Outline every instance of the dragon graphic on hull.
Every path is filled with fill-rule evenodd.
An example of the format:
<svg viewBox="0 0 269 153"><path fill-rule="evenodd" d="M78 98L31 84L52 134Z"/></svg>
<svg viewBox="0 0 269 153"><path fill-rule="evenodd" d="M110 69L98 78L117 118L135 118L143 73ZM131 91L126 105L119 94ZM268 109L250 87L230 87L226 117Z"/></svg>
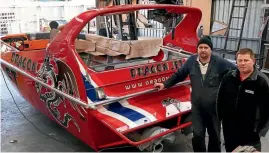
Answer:
<svg viewBox="0 0 269 153"><path fill-rule="evenodd" d="M44 61L37 73L37 77L45 83L46 83L57 89L74 97L79 97L79 92L76 84L76 80L71 68L66 65L63 61L47 56ZM83 107L78 107L77 104L57 94L49 89L44 87L41 84L37 83L35 85L36 89L40 96L40 98L45 104L51 114L56 121L66 128L68 128L71 121L80 133L80 128L77 122L74 117L69 114L70 110L74 109L74 110L79 113L80 119L82 119L84 122L86 119L82 112L87 113Z"/></svg>

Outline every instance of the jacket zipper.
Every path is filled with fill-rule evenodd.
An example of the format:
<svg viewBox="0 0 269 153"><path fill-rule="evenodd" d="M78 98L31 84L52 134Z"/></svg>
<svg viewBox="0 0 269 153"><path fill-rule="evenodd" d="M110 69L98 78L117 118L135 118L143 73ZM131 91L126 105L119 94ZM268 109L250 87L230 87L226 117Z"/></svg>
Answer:
<svg viewBox="0 0 269 153"><path fill-rule="evenodd" d="M202 74L200 68L200 66L197 60L196 62L196 68L198 69L200 76L201 79L200 79L202 87L203 87L203 81Z"/></svg>
<svg viewBox="0 0 269 153"><path fill-rule="evenodd" d="M239 87L236 101L235 106L235 108L237 108L239 96L241 89L242 83L240 83Z"/></svg>
<svg viewBox="0 0 269 153"><path fill-rule="evenodd" d="M196 68L197 66L199 73L200 71L201 81L202 86L203 88L203 84L205 80L206 79L208 74L210 73L211 67L211 61L209 62L208 67L206 73L204 77L204 81L203 78L200 67L200 65L198 61L196 61Z"/></svg>

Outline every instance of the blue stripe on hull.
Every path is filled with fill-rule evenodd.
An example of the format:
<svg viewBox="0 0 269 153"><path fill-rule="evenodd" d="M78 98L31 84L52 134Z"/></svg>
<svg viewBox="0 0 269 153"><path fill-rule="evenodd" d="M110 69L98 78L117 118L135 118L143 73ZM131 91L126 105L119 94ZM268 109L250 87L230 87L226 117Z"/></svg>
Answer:
<svg viewBox="0 0 269 153"><path fill-rule="evenodd" d="M108 105L107 110L118 114L123 116L135 122L136 121L142 118L145 118L145 116L138 112L131 109L127 108L123 106L118 102L114 102L114 103Z"/></svg>
<svg viewBox="0 0 269 153"><path fill-rule="evenodd" d="M129 108L127 108L123 106L119 102L115 102L106 106L107 110L118 114L123 116L129 119L134 122L139 120L140 119L144 118L146 117L142 114L136 111ZM90 100L94 102L98 102L99 100L97 99L96 92L93 85L88 81L86 79L83 75L84 74L81 74L83 79L84 85L86 90L87 96Z"/></svg>
<svg viewBox="0 0 269 153"><path fill-rule="evenodd" d="M96 92L93 85L91 85L89 81L87 81L83 74L81 74L83 79L84 85L86 90L87 96L91 101L96 102L98 101L96 94Z"/></svg>

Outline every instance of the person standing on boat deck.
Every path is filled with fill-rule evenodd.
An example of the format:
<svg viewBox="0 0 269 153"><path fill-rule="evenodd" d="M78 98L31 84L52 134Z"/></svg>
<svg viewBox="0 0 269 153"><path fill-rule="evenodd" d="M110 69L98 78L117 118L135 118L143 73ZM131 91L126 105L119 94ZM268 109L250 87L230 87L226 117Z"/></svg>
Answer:
<svg viewBox="0 0 269 153"><path fill-rule="evenodd" d="M220 141L220 123L218 120L216 112L216 98L219 85L224 75L230 70L236 68L236 66L230 62L224 59L214 55L212 55L212 51L213 45L210 36L205 36L199 40L197 47L198 54L190 56L184 64L167 80L163 83L156 83L153 85L161 90L165 88L169 88L177 83L185 80L189 75L192 89L191 95L192 107L192 122L193 134L192 143L194 152L206 152L205 136L206 128L209 135L209 139L208 152L221 152Z"/></svg>
<svg viewBox="0 0 269 153"><path fill-rule="evenodd" d="M224 138L225 140L225 146L227 153L232 151L239 146L253 146L256 150L261 151L261 145L260 136L265 136L268 130L269 126L269 80L266 75L260 72L255 66L255 61L254 54L252 50L248 48L243 48L236 53L238 69L228 72L224 77L219 89L217 101L217 114L220 121L222 121Z"/></svg>

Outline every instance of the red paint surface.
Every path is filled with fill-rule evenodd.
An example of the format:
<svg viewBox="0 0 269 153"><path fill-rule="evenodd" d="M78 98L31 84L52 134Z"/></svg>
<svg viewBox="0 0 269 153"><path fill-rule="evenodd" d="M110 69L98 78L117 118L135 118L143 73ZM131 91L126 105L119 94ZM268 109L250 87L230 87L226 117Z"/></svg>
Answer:
<svg viewBox="0 0 269 153"><path fill-rule="evenodd" d="M177 70L172 68L172 61L162 61L163 54L159 53L156 57L152 57L157 61L161 61L153 64L161 64L167 63L169 70L153 74L149 74L145 77L139 76L132 78L130 74L130 69L133 68L151 66L152 64L148 64L101 72L96 72L90 69L84 64L79 56L75 51L74 44L74 40L85 25L91 20L97 16L116 12L133 11L144 9L165 9L169 12L174 13L186 14L185 19L176 27L175 38L173 41L170 34L164 38L164 46L169 43L181 47L188 52L196 53L196 45L198 38L196 34L196 30L201 18L201 12L199 9L173 5L132 5L128 6L118 6L106 8L90 10L83 13L74 18L66 25L62 31L47 48L47 52L51 59L56 59L66 63L74 75L75 79L75 86L77 91L74 95L83 101L87 101L87 96L78 63L76 59L77 57L82 66L98 86L103 88L106 95L116 97L153 88L153 83L146 84L147 81L161 78L161 82L163 82L162 78L168 77ZM100 150L100 146L109 146L114 143L117 144L123 144L123 141L134 145L138 144L123 138L121 134L114 130L126 124L114 118L102 114L96 110L89 110L83 111L82 107L78 105L78 109L74 109L69 100L64 100L57 108L61 115L58 120L63 120L64 114L67 113L71 115L79 126L79 131L74 122L70 121L66 129L71 133L96 150ZM147 124L150 125L168 119L165 115L165 109L160 102L168 97L177 99L181 101L190 101L190 89L186 85L181 87L173 88L166 90L136 97L126 100L132 105L143 109L151 114L156 114L157 121ZM23 97L36 108L60 124L52 115L45 103L40 100L40 96L36 90L35 82L17 72L16 80L12 80L15 84ZM21 56L36 62L38 71L44 62L45 50L37 51L15 52ZM16 66L19 66L11 62L12 50L9 52L1 52L1 58ZM142 87L137 87L130 90L126 90L126 86L141 83L145 83ZM38 73L24 70L33 76L37 76ZM85 118L83 120L79 113L79 110ZM1 65L5 71L7 73L5 66ZM55 66L55 63L51 62L52 66ZM182 116L180 113L175 116ZM171 132L180 126L175 127ZM59 69L54 71L58 73ZM142 126L148 126L146 124Z"/></svg>

